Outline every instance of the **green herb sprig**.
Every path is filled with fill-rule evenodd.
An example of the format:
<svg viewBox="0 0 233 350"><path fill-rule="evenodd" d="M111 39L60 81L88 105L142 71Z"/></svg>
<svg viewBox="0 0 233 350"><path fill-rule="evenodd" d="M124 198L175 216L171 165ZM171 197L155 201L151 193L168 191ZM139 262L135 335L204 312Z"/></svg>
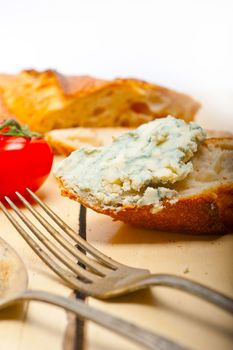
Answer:
<svg viewBox="0 0 233 350"><path fill-rule="evenodd" d="M15 119L11 118L10 119L4 120L2 124L0 124L0 133L1 135L14 136L20 136L28 138L37 137L41 137L42 135L36 132L31 132L28 126L26 125L20 125Z"/></svg>

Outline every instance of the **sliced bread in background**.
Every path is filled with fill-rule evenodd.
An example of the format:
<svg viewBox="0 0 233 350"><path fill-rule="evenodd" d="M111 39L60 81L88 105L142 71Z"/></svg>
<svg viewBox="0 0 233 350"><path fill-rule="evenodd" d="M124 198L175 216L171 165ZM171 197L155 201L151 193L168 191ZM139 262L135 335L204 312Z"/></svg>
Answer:
<svg viewBox="0 0 233 350"><path fill-rule="evenodd" d="M134 127L157 118L165 117L169 114L190 122L201 105L187 95L157 85L134 79L116 79L109 81L86 76L65 76L53 70L40 72L33 70L26 70L17 75L0 75L0 116L13 116L21 122L28 124L33 131L44 132L54 129L67 128L79 126L84 127L104 127L123 126Z"/></svg>
<svg viewBox="0 0 233 350"><path fill-rule="evenodd" d="M57 155L58 154L68 155L72 152L84 146L90 145L96 147L106 146L111 144L113 138L118 136L122 133L126 132L130 130L130 128L124 127L87 128L86 128L78 127L77 128L59 129L50 131L45 134L45 137ZM221 138L233 137L233 134L228 132L223 131L211 130L207 130L207 137L210 138L214 137Z"/></svg>
<svg viewBox="0 0 233 350"><path fill-rule="evenodd" d="M113 138L118 136L121 134L130 130L130 128L124 127L112 127L94 128L76 127L78 128L59 129L53 130L45 134L45 138L54 150L56 154L61 154L68 155L72 152L84 146L90 145L96 147L106 146L111 144Z"/></svg>

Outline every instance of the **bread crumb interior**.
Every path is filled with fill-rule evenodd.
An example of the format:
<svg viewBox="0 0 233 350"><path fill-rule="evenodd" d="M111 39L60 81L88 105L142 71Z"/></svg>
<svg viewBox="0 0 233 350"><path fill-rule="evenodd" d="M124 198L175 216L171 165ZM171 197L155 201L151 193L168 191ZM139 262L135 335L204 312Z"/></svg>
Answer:
<svg viewBox="0 0 233 350"><path fill-rule="evenodd" d="M180 182L177 182L172 188L177 191L179 197L187 196L192 195L208 188L210 188L224 184L229 183L233 181L233 139L232 141L232 149L229 145L221 144L219 145L212 143L203 144L199 150L196 154L193 159L193 171L189 174L187 178Z"/></svg>

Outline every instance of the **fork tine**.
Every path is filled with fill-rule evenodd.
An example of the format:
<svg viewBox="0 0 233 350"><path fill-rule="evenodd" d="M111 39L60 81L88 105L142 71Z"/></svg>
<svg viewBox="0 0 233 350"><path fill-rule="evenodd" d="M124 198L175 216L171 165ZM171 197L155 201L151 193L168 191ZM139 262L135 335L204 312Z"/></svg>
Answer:
<svg viewBox="0 0 233 350"><path fill-rule="evenodd" d="M71 287L77 290L81 290L85 293L87 292L87 288L85 284L80 280L77 279L76 276L69 272L68 270L64 269L57 264L37 243L30 236L18 222L12 215L2 202L0 200L0 207L5 215L15 228L38 256L43 260L45 264L49 267L62 279Z"/></svg>
<svg viewBox="0 0 233 350"><path fill-rule="evenodd" d="M68 257L40 231L37 228L17 207L7 196L5 198L6 200L10 206L25 224L31 231L47 248L51 253L59 259L62 263L68 267L75 273L89 282L92 282L93 280L96 276L94 275L90 272L84 269L75 263Z"/></svg>
<svg viewBox="0 0 233 350"><path fill-rule="evenodd" d="M52 236L74 256L81 262L86 266L88 267L94 272L99 275L103 277L106 275L107 269L107 268L95 261L89 258L79 250L76 248L65 238L36 210L30 204L20 193L16 192L16 194L21 201L37 219L46 229Z"/></svg>
<svg viewBox="0 0 233 350"><path fill-rule="evenodd" d="M27 190L31 196L44 210L54 221L60 227L82 248L84 249L102 263L108 267L114 270L116 270L119 265L121 264L112 259L108 257L92 246L86 241L79 236L76 232L61 219L44 203L40 200L38 196L29 189L27 187Z"/></svg>

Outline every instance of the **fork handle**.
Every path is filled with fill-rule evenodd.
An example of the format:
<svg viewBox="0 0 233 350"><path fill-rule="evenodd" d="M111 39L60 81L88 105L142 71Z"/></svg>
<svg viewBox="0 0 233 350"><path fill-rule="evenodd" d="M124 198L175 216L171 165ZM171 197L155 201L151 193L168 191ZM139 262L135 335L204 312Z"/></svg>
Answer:
<svg viewBox="0 0 233 350"><path fill-rule="evenodd" d="M170 287L184 291L194 295L220 307L225 310L232 314L233 314L233 299L223 294L201 284L185 278L173 275L165 274L152 274L151 276L145 277L137 283L139 289L154 286L165 286Z"/></svg>
<svg viewBox="0 0 233 350"><path fill-rule="evenodd" d="M90 306L79 300L74 300L50 293L42 291L27 290L13 301L35 300L34 301L44 302L58 306L72 312L82 319L87 319L116 333L135 342L148 349L171 350L188 350L188 348L180 345L164 337L129 322L106 313Z"/></svg>

